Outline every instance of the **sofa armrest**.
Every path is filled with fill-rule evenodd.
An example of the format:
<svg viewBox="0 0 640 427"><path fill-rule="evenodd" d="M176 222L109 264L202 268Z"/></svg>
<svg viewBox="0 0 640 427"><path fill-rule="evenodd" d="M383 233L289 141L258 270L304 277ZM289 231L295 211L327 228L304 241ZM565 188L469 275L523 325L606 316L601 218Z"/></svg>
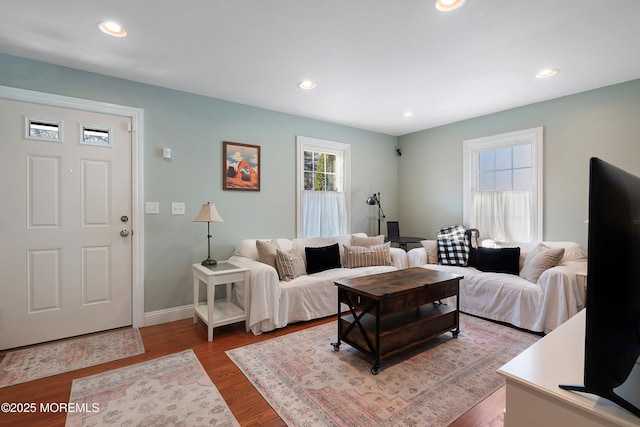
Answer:
<svg viewBox="0 0 640 427"><path fill-rule="evenodd" d="M408 251L407 254L408 266L409 268L416 267L420 267L426 265L428 262L428 256L425 248L422 247L418 248L414 248Z"/></svg>
<svg viewBox="0 0 640 427"><path fill-rule="evenodd" d="M392 264L399 270L408 268L407 252L401 248L390 247L390 253Z"/></svg>
<svg viewBox="0 0 640 427"><path fill-rule="evenodd" d="M228 260L237 265L250 269L251 287L251 301L245 301L245 306L249 307L249 316L247 320L250 328L256 336L263 332L275 329L274 323L275 315L278 309L280 291L279 284L280 280L276 269L271 266L246 257L234 255Z"/></svg>
<svg viewBox="0 0 640 427"><path fill-rule="evenodd" d="M548 313L545 317L548 323L544 325L545 332L551 331L577 313L579 308L583 307L585 302L580 291L576 273L583 271L585 267L586 260L584 261L573 261L553 267L543 272L538 280L537 284L542 288L544 299L542 310L546 312L548 310L555 310L555 313Z"/></svg>

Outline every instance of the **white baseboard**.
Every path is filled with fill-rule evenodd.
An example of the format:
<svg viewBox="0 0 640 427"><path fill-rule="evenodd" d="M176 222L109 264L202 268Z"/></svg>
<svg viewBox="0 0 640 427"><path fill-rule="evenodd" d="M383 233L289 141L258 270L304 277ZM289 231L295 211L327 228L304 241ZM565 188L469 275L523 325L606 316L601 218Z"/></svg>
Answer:
<svg viewBox="0 0 640 427"><path fill-rule="evenodd" d="M193 318L193 304L183 306L149 312L144 313L144 326L151 326L189 318Z"/></svg>

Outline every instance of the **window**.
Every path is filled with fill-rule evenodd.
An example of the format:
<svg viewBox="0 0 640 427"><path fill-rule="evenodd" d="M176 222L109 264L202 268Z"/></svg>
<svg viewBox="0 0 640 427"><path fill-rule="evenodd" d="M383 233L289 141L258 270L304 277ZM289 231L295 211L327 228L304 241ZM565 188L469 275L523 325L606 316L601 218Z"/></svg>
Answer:
<svg viewBox="0 0 640 427"><path fill-rule="evenodd" d="M342 189L337 187L341 184L339 175L336 170L336 166L338 155L333 153L327 153L310 149L310 151L304 151L304 190L313 191L341 191Z"/></svg>
<svg viewBox="0 0 640 427"><path fill-rule="evenodd" d="M81 128L81 136L82 138L80 144L84 145L88 145L104 147L112 147L111 134L111 130L107 128L101 128L94 126L89 127L82 125Z"/></svg>
<svg viewBox="0 0 640 427"><path fill-rule="evenodd" d="M348 234L350 230L350 186L349 181L350 153L350 146L347 144L299 136L297 140L297 236L302 238L323 237Z"/></svg>
<svg viewBox="0 0 640 427"><path fill-rule="evenodd" d="M25 117L25 138L32 139L55 142L62 142L62 122L60 121L32 119Z"/></svg>
<svg viewBox="0 0 640 427"><path fill-rule="evenodd" d="M493 239L500 242L526 242L542 239L542 127L472 140L464 141L464 223L470 227L479 229L482 237Z"/></svg>

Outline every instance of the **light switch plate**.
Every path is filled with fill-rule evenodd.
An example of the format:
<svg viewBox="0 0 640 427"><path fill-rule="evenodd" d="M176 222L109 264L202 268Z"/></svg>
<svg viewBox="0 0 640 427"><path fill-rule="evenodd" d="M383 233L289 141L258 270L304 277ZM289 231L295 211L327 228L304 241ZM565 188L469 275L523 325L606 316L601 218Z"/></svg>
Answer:
<svg viewBox="0 0 640 427"><path fill-rule="evenodd" d="M148 214L159 214L159 202L146 202L145 209L145 213Z"/></svg>
<svg viewBox="0 0 640 427"><path fill-rule="evenodd" d="M172 202L171 205L171 214L174 215L185 215L185 203L181 202Z"/></svg>

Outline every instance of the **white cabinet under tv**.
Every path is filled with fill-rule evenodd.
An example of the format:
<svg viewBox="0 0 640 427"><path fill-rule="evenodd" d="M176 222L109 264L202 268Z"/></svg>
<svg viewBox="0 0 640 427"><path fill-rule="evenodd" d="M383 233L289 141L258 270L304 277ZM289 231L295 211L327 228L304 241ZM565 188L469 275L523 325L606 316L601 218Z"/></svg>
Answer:
<svg viewBox="0 0 640 427"><path fill-rule="evenodd" d="M582 384L584 375L585 310L583 310L499 369L498 373L506 377L506 400L505 427L552 427L579 426L583 427L602 426L640 426L639 418L607 400L591 394L571 392L560 388L558 384ZM640 365L636 364L626 384L636 384L635 390L640 390ZM635 401L640 401L640 396L636 396Z"/></svg>

